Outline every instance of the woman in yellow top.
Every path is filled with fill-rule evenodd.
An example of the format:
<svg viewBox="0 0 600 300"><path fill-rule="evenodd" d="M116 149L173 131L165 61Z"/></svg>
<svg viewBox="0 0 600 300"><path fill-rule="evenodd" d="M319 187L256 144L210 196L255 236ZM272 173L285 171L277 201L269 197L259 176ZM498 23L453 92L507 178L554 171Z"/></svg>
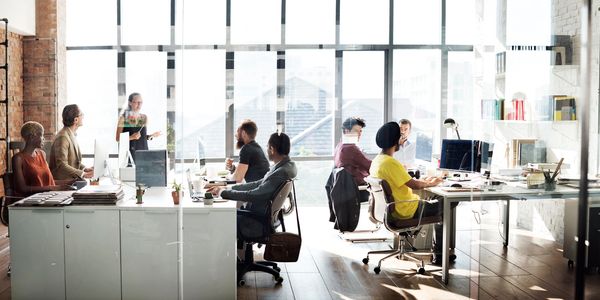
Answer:
<svg viewBox="0 0 600 300"><path fill-rule="evenodd" d="M423 217L442 215L443 211L443 199L438 199L438 203L431 203L406 200L419 200L419 196L413 193L413 189L421 189L435 186L442 182L442 178L436 177L429 177L421 180L412 178L401 163L393 158L394 153L398 150L401 136L400 127L397 122L390 122L383 125L378 131L376 135L376 144L383 150L373 160L370 169L370 176L385 180L390 186L395 203L395 210L392 214L393 218L401 219L418 218L419 214L415 213L420 209L423 209ZM442 224L435 224L433 238L433 248L434 256L432 263L437 264L441 264L442 247ZM451 255L450 259L454 260L457 256Z"/></svg>

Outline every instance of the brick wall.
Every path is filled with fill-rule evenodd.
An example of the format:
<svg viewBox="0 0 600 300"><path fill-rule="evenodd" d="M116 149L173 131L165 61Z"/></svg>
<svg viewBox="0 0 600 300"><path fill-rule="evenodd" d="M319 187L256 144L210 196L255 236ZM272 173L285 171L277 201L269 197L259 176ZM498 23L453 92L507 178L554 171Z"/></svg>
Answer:
<svg viewBox="0 0 600 300"><path fill-rule="evenodd" d="M23 117L24 121L34 120L40 122L45 128L47 140L51 140L55 132L62 127L60 121L60 112L66 101L65 89L66 83L66 51L64 34L65 16L65 0L37 0L36 5L36 36L23 38L23 80L24 86Z"/></svg>
<svg viewBox="0 0 600 300"><path fill-rule="evenodd" d="M9 100L9 106L8 110L9 118L9 122L8 127L11 140L20 138L20 128L23 122L23 113L22 109L23 95L23 83L22 79L23 69L22 59L23 49L22 36L8 31L9 47L8 53L9 59L9 78L8 82ZM0 104L0 137L5 137L7 128L5 110L4 104ZM6 169L5 154L6 156L6 144L3 140L0 144L0 174L4 174ZM0 99L5 100L5 90L7 85L4 74L4 70L0 70ZM5 64L5 47L0 45L0 64ZM4 25L0 30L0 40L4 41L5 36ZM4 189L0 180L0 196L4 195Z"/></svg>

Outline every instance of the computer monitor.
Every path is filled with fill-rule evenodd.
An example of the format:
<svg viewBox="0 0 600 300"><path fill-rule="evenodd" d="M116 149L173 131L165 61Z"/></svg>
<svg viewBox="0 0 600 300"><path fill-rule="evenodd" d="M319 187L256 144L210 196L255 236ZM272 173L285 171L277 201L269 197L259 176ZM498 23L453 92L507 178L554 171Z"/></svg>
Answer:
<svg viewBox="0 0 600 300"><path fill-rule="evenodd" d="M107 147L110 143L103 142L96 139L94 149L94 172L93 179L98 179L101 177L105 176L108 169L108 165L109 151Z"/></svg>
<svg viewBox="0 0 600 300"><path fill-rule="evenodd" d="M491 172L492 161L494 144L492 143L485 142L481 141L480 144L480 156L481 170L479 170L483 173L487 172Z"/></svg>
<svg viewBox="0 0 600 300"><path fill-rule="evenodd" d="M167 150L137 150L135 153L135 172L136 184L142 184L148 187L165 187L167 184Z"/></svg>
<svg viewBox="0 0 600 300"><path fill-rule="evenodd" d="M457 171L470 172L480 172L482 164L482 152L485 152L485 164L487 168L491 163L490 148L490 144L476 140L456 140L444 139L442 142L442 150L440 164L440 168Z"/></svg>
<svg viewBox="0 0 600 300"><path fill-rule="evenodd" d="M130 162L129 143L129 132L122 132L119 137L118 150L118 160L119 168L123 168L128 167Z"/></svg>

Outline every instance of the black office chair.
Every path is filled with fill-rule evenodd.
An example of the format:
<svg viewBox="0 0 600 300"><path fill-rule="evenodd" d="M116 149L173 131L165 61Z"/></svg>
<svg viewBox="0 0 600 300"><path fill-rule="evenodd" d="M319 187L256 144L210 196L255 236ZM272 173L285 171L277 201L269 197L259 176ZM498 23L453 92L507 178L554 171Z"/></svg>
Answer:
<svg viewBox="0 0 600 300"><path fill-rule="evenodd" d="M374 268L374 273L379 274L381 270L381 265L383 261L391 257L397 256L401 259L406 258L416 262L418 267L417 271L420 275L425 273L424 264L423 260L412 256L411 253L417 251L407 238L415 238L421 230L422 225L442 222L442 216L425 217L421 216L424 210L420 209L415 213L419 214L419 218L404 219L400 220L391 216L395 209L395 204L391 189L386 180L372 177L368 177L364 179L369 185L369 190L373 199L372 217L383 223L387 230L395 234L393 248L389 250L381 250L369 251L366 257L362 260L364 264L368 264L370 254L382 254L387 253L388 255L379 260L377 267ZM429 200L405 200L408 201L422 201L426 202Z"/></svg>
<svg viewBox="0 0 600 300"><path fill-rule="evenodd" d="M254 261L252 248L254 244L268 244L270 235L274 233L277 227L281 226L282 229L285 233L285 225L283 221L283 213L282 208L285 201L292 190L294 181L288 180L279 189L272 200L268 205L266 211L271 213L261 214L246 210L238 210L238 234L238 239L245 244L244 259L238 260L237 269L237 278L239 287L245 284L243 277L247 272L256 271L264 272L272 274L278 285L284 280L280 275L280 269L275 262L265 261Z"/></svg>
<svg viewBox="0 0 600 300"><path fill-rule="evenodd" d="M16 142L10 142L8 152L9 150L9 160L10 166L6 168L5 172L2 176L2 181L4 192L4 196L2 196L2 203L0 209L0 222L8 227L9 221L8 206L24 198L22 197L16 196L16 194L12 169L12 157L21 150L24 146L24 142L18 141Z"/></svg>

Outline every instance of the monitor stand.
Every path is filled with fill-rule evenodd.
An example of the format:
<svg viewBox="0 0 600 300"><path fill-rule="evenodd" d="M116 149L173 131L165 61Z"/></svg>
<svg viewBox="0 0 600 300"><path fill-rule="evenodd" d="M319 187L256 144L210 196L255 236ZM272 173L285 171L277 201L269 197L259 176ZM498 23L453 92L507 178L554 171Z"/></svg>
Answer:
<svg viewBox="0 0 600 300"><path fill-rule="evenodd" d="M125 167L123 167L119 168L119 177L121 181L126 182L135 182L135 164L132 156L130 151L127 151L127 157Z"/></svg>
<svg viewBox="0 0 600 300"><path fill-rule="evenodd" d="M104 161L104 175L103 173L101 177L106 177L110 178L112 184L114 185L118 185L119 183L113 176L108 164L108 160L106 158Z"/></svg>

